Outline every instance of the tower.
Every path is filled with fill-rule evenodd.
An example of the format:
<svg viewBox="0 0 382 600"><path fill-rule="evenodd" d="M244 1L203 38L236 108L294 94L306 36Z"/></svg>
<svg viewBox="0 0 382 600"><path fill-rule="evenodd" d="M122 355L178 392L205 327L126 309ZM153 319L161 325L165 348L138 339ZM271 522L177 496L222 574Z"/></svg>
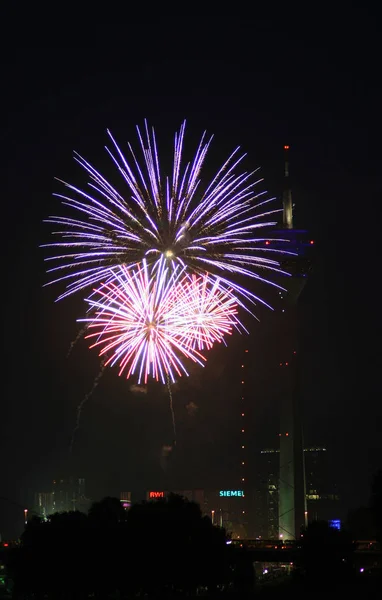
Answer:
<svg viewBox="0 0 382 600"><path fill-rule="evenodd" d="M292 196L289 168L289 146L284 146L284 167L283 218L282 227L277 234L288 243L280 242L274 245L286 253L281 256L281 268L291 276L279 277L277 283L286 289L279 292L279 301L275 307L277 332L277 389L280 402L280 427L279 438L280 442L279 463L279 535L280 539L297 539L307 520L303 439L298 372L299 351L298 347L299 299L305 285L310 266L309 254L314 241L309 239L306 230L294 228Z"/></svg>
<svg viewBox="0 0 382 600"><path fill-rule="evenodd" d="M289 180L289 145L285 145L284 148L285 157L284 166L284 177L283 204L283 227L289 229L293 229L293 213L292 194L290 185Z"/></svg>
<svg viewBox="0 0 382 600"><path fill-rule="evenodd" d="M250 513L251 491L248 479L248 455L249 453L247 441L247 416L246 412L248 388L247 377L251 365L250 361L249 350L247 347L242 356L240 363L240 402L238 403L240 435L239 472L240 476L237 485L242 492L244 497L240 507L240 521L246 536L248 536L248 518Z"/></svg>

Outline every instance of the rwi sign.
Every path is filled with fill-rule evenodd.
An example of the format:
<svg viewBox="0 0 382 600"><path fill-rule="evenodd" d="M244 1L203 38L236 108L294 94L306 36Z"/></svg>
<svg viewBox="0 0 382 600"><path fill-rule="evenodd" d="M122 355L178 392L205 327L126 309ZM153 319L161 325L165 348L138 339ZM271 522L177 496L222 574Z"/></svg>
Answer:
<svg viewBox="0 0 382 600"><path fill-rule="evenodd" d="M164 498L164 491L150 491L149 494L149 498Z"/></svg>

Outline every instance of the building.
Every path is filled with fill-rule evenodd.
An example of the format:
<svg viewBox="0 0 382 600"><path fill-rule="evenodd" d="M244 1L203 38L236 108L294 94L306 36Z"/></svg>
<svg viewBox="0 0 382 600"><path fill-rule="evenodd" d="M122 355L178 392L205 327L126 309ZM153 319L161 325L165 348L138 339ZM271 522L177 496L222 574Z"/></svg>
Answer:
<svg viewBox="0 0 382 600"><path fill-rule="evenodd" d="M330 457L325 447L312 447L305 449L304 453L305 459L306 485L306 492L308 516L309 522L318 520L331 521L339 521L341 516L340 499L336 483L332 477L330 463Z"/></svg>
<svg viewBox="0 0 382 600"><path fill-rule="evenodd" d="M232 500L229 505L233 512L231 513L224 512L227 516L228 521L224 528L232 532L234 536L243 538L252 537L252 528L253 490L251 486L251 479L249 475L251 467L249 459L250 453L250 445L247 409L250 395L249 372L252 367L251 362L251 354L249 348L245 348L241 358L239 383L238 414L239 453L238 458L238 476L236 484L239 489L243 490L242 496L240 502Z"/></svg>
<svg viewBox="0 0 382 600"><path fill-rule="evenodd" d="M54 512L61 512L77 510L82 510L87 506L88 502L85 495L85 479L81 478L75 478L71 477L66 479L53 480Z"/></svg>
<svg viewBox="0 0 382 600"><path fill-rule="evenodd" d="M206 493L206 501L207 513L210 517L213 524L222 527L235 539L242 539L248 537L247 522L247 500L244 489L223 489Z"/></svg>
<svg viewBox="0 0 382 600"><path fill-rule="evenodd" d="M52 492L44 493L46 492L36 492L34 500L34 507L33 512L44 519L46 519L50 514L54 513L54 497Z"/></svg>
<svg viewBox="0 0 382 600"><path fill-rule="evenodd" d="M53 480L51 491L45 492L39 492L35 494L35 501L34 512L45 518L50 514L57 512L65 512L77 510L87 512L90 503L85 494L85 479L81 478L75 478L71 477L67 479L59 479Z"/></svg>
<svg viewBox="0 0 382 600"><path fill-rule="evenodd" d="M150 490L146 492L146 501L160 500L163 499L167 498L169 494L169 492L164 490Z"/></svg>
<svg viewBox="0 0 382 600"><path fill-rule="evenodd" d="M127 511L129 510L132 504L131 497L131 492L121 492L120 495L120 501L123 508Z"/></svg>
<svg viewBox="0 0 382 600"><path fill-rule="evenodd" d="M279 450L271 449L263 449L260 453L258 464L257 477L254 505L254 537L265 539L279 539L278 513L279 501Z"/></svg>
<svg viewBox="0 0 382 600"><path fill-rule="evenodd" d="M341 515L340 510L339 496L336 484L331 476L330 458L326 447L304 447L304 463L305 467L307 522L318 520L333 521L338 520ZM275 448L261 449L256 494L256 532L255 537L261 537L265 539L279 539L278 523L279 517L279 485L280 449Z"/></svg>
<svg viewBox="0 0 382 600"><path fill-rule="evenodd" d="M177 490L172 493L182 496L191 502L194 502L199 505L201 509L203 514L206 514L207 510L207 498L204 490L200 489L193 490Z"/></svg>
<svg viewBox="0 0 382 600"><path fill-rule="evenodd" d="M224 489L208 491L200 489L190 490L175 490L171 491L161 490L150 490L146 492L146 500L151 501L162 500L169 497L170 494L175 494L199 505L202 515L210 517L212 523L218 526L223 527L235 538L244 538L248 537L246 527L247 516L246 513L246 503L247 499L243 488L235 489Z"/></svg>
<svg viewBox="0 0 382 600"><path fill-rule="evenodd" d="M208 514L207 502L207 498L203 489L196 489L194 490L174 490L170 491L166 490L152 490L146 491L145 497L147 501L159 500L167 498L171 494L179 495L186 499L199 505L201 509L203 514Z"/></svg>

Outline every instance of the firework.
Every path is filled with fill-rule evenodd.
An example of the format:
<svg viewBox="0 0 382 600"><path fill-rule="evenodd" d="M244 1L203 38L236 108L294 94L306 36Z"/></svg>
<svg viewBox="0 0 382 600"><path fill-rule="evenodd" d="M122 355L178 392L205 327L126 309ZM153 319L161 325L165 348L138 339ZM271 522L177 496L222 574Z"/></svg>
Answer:
<svg viewBox="0 0 382 600"><path fill-rule="evenodd" d="M208 275L198 276L193 274L184 277L176 289L177 299L183 307L179 316L178 322L183 332L182 340L187 347L200 350L210 350L215 342L224 342L224 336L232 333L233 326L239 330L244 330L244 326L237 320L237 302L230 292L221 288L219 279L210 279Z"/></svg>
<svg viewBox="0 0 382 600"><path fill-rule="evenodd" d="M258 189L262 180L258 175L258 169L251 172L236 172L245 154L240 153L238 148L231 154L213 178L207 181L202 178L202 168L212 141L204 133L191 162L183 162L185 121L175 135L172 172L168 178L161 174L155 133L146 124L143 132L137 127L138 137L143 160L139 160L132 146L128 144L129 156L128 160L110 132L111 149L105 148L119 173L119 184L113 184L80 155L75 154L75 159L90 177L87 190L63 181L68 193L56 194L70 211L71 216L51 216L46 221L59 227L54 233L58 240L48 244L55 254L45 260L57 262L47 271L51 274L51 284L62 280L67 286L59 298L112 279L121 264L129 268L145 259L155 270L164 259L173 272L179 267L196 274L209 273L210 278L216 278L221 288L231 293L240 304L242 300L265 302L237 282L237 276L249 277L275 285L262 275L264 271L280 271L278 261L274 259L276 250L270 247L266 229L276 224L274 218L279 209L273 209L266 192Z"/></svg>
<svg viewBox="0 0 382 600"><path fill-rule="evenodd" d="M84 338L92 340L91 348L98 347L100 356L109 355L105 365L119 365L119 375L125 374L127 378L134 374L138 374L138 383L147 381L149 376L166 383L167 376L174 382L176 375L188 374L183 362L186 358L203 366L206 359L200 350L211 348L214 342L221 342L224 335L231 333L232 327L241 327L237 317L237 306L230 295L221 290L216 281L212 283L207 275L195 277L188 275L183 267L168 268L167 261L162 260L153 273L146 260L129 269L123 265L113 272L113 278L97 288L87 300L92 314L84 320L87 324L87 334Z"/></svg>

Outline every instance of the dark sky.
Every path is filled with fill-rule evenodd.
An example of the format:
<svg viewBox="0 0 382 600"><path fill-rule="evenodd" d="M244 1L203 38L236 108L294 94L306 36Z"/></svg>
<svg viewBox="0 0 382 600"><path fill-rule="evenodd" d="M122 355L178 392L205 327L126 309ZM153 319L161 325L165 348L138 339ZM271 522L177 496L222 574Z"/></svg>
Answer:
<svg viewBox="0 0 382 600"><path fill-rule="evenodd" d="M99 360L81 340L67 359L67 353L80 328L76 322L84 309L80 296L54 304L59 288L45 288L44 253L38 246L49 240L49 227L41 221L60 207L52 192L60 190L54 176L82 183L82 174L71 158L75 149L106 172L109 168L105 130L109 127L121 143L135 138L134 126L146 117L155 127L164 153L182 119L187 118L190 148L205 128L215 134L210 160L218 165L237 144L248 152L248 164L262 167L266 188L275 196L281 193L282 145L290 143L294 198L300 224L308 228L316 242L316 264L303 299L303 389L306 442L326 445L347 507L367 501L370 474L382 463L381 426L379 249L381 192L381 118L382 96L376 21L372 14L333 15L303 15L260 21L205 22L184 31L167 20L162 25L130 22L128 40L113 48L107 35L101 43L79 47L13 47L2 59L2 109L1 148L3 271L3 387L0 424L1 462L0 495L19 503L30 502L32 491L48 489L50 479L70 472L86 477L91 497L165 485L168 475L161 467L161 446L171 441L171 424L166 393L155 387L145 396L130 393L130 384L108 369L85 408L70 463L68 448L78 406L99 371ZM227 349L215 349L204 372L197 372L174 393L178 421L178 448L167 468L180 487L223 485L232 481L236 435L231 429L236 400L232 391L236 351L243 340L234 339ZM254 437L258 446L275 444L274 414L265 389L253 390ZM13 533L17 510L0 502L0 532ZM256 346L258 326L255 320L251 326L251 343ZM186 407L192 400L199 408L193 416ZM262 321L270 318L260 311Z"/></svg>

